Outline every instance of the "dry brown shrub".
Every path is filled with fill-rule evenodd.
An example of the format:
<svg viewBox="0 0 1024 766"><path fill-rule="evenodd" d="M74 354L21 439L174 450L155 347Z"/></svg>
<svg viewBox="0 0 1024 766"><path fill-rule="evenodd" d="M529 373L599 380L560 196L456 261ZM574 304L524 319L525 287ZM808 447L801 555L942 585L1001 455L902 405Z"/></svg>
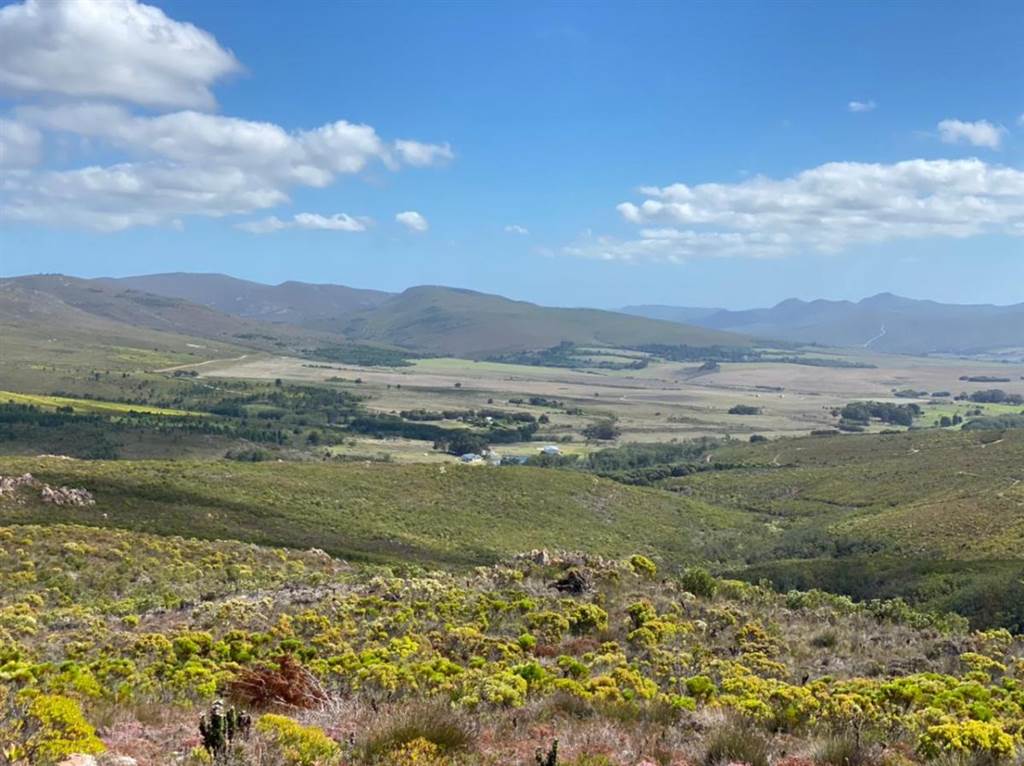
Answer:
<svg viewBox="0 0 1024 766"><path fill-rule="evenodd" d="M328 695L315 676L290 654L280 655L275 663L242 669L227 685L227 696L235 703L257 710L280 708L310 709L322 706L328 699Z"/></svg>

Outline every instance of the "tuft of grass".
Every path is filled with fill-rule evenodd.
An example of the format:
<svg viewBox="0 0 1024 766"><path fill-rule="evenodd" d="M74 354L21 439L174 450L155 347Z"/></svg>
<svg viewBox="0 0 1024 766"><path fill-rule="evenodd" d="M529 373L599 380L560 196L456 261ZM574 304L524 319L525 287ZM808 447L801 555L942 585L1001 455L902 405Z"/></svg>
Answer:
<svg viewBox="0 0 1024 766"><path fill-rule="evenodd" d="M747 721L738 719L730 721L711 732L705 743L703 755L700 761L702 766L724 766L731 763L741 763L747 766L769 766L770 754L770 745L766 736Z"/></svg>
<svg viewBox="0 0 1024 766"><path fill-rule="evenodd" d="M872 766L877 760L874 747L866 741L860 733L847 731L833 734L819 744L815 752L814 761L819 766Z"/></svg>
<svg viewBox="0 0 1024 766"><path fill-rule="evenodd" d="M402 746L417 740L425 740L446 754L469 748L475 738L475 734L466 718L440 701L423 701L406 707L379 725L362 746L362 756L369 763L396 750Z"/></svg>

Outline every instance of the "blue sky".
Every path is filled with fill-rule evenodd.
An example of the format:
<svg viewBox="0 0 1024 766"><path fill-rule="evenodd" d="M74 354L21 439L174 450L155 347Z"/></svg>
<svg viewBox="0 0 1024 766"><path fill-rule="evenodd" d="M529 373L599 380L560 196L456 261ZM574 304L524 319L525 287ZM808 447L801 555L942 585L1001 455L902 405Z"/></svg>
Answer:
<svg viewBox="0 0 1024 766"><path fill-rule="evenodd" d="M46 271L91 276L174 271L216 271L268 282L296 279L396 290L422 283L455 285L551 304L613 307L635 303L748 307L794 297L858 298L881 291L959 302L1024 302L1024 71L1019 54L1024 7L1020 2L755 4L195 2L29 2L0 7L0 274Z"/></svg>

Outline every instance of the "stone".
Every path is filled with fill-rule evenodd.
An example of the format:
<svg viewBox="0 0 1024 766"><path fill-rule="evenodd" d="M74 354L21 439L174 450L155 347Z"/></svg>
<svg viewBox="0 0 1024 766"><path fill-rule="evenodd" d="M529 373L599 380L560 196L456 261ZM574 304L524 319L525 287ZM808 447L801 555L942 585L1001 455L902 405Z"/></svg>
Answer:
<svg viewBox="0 0 1024 766"><path fill-rule="evenodd" d="M94 756L86 754L73 754L58 764L58 766L98 766L97 760Z"/></svg>

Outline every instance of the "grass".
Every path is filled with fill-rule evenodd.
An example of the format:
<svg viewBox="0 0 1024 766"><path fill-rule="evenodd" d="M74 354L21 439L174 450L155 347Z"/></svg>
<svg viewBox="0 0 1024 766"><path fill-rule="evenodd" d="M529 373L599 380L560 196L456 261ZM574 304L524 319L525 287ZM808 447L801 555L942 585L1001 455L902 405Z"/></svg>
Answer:
<svg viewBox="0 0 1024 766"><path fill-rule="evenodd" d="M118 414L137 413L178 417L185 416L203 417L207 413L161 407L58 396L19 393L0 390L0 401L37 406L42 408L53 409L60 407L72 407L77 411L105 414Z"/></svg>
<svg viewBox="0 0 1024 766"><path fill-rule="evenodd" d="M522 467L498 468L453 465L242 463L219 461L84 461L2 458L0 476L29 472L51 485L85 486L96 496L96 505L87 509L8 503L3 512L7 522L32 523L63 521L209 539L230 539L295 548L321 548L336 556L375 560L401 560L458 565L483 564L515 551L546 547L579 548L612 556L642 551L672 564L711 560L744 551L744 539L754 539L757 525L751 517L657 490L629 487L585 474Z"/></svg>

